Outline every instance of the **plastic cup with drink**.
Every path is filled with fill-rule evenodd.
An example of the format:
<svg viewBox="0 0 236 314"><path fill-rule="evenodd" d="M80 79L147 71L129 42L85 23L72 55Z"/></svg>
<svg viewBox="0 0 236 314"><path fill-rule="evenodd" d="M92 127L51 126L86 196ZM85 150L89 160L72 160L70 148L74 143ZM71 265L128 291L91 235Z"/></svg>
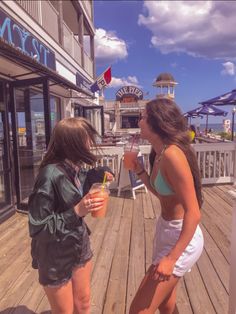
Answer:
<svg viewBox="0 0 236 314"><path fill-rule="evenodd" d="M110 192L109 191L108 185L105 183L94 183L90 189L89 193L91 198L103 198L104 200L103 206L102 209L96 211L92 211L91 213L92 217L98 218L103 217L107 216L106 215L107 208L109 195Z"/></svg>
<svg viewBox="0 0 236 314"><path fill-rule="evenodd" d="M134 161L137 157L139 152L139 145L137 143L133 142L131 143L127 143L124 148L124 167L129 170L133 170L134 166Z"/></svg>

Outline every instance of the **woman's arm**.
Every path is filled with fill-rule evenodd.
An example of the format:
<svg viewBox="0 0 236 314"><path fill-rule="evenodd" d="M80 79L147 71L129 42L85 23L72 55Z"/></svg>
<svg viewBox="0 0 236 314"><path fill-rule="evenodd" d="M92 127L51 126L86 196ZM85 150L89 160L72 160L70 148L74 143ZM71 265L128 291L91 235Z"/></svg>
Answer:
<svg viewBox="0 0 236 314"><path fill-rule="evenodd" d="M142 181L145 185L149 191L151 191L154 195L158 197L157 193L153 187L152 186L150 182L150 176L146 171L141 164L137 158L134 162L134 168L133 170L136 174Z"/></svg>
<svg viewBox="0 0 236 314"><path fill-rule="evenodd" d="M82 197L78 189L62 174L54 176L47 176L41 179L30 196L28 205L29 209L29 229L31 238L36 238L42 241L51 241L56 239L60 235L65 235L75 228L81 220L81 217L85 216L88 212L101 209L103 205L104 199L98 197L92 200L96 202L92 204L88 202L89 194L88 194L82 198Z"/></svg>
<svg viewBox="0 0 236 314"><path fill-rule="evenodd" d="M29 228L30 236L46 242L54 240L60 234L66 234L66 232L75 226L80 217L76 213L73 204L60 214L57 211L58 202L55 198L55 193L52 188L49 194L48 192L39 189L34 191L30 196L28 205L29 211Z"/></svg>

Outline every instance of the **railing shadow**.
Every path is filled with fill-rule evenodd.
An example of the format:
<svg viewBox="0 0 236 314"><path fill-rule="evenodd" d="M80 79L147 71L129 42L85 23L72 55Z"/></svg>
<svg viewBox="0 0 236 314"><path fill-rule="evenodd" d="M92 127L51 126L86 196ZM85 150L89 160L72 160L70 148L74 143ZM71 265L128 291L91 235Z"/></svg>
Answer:
<svg viewBox="0 0 236 314"><path fill-rule="evenodd" d="M12 312L16 313L33 314L51 314L51 311L45 311L38 313L40 312L35 312L29 309L25 306L23 305L21 305L19 306L6 308L5 310L1 311L0 310L0 314L5 314L14 313Z"/></svg>

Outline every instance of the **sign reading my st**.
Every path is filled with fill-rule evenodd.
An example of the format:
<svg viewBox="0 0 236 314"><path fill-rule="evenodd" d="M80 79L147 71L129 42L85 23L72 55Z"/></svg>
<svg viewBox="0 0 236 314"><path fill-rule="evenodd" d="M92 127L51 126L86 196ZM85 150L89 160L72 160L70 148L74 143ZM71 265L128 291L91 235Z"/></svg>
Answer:
<svg viewBox="0 0 236 314"><path fill-rule="evenodd" d="M25 54L35 59L42 64L54 70L55 70L55 54L41 42L32 35L32 34L19 24L14 21L13 19L6 15L5 11L0 10L0 38L4 39L7 43L11 45L15 48L21 51Z"/></svg>

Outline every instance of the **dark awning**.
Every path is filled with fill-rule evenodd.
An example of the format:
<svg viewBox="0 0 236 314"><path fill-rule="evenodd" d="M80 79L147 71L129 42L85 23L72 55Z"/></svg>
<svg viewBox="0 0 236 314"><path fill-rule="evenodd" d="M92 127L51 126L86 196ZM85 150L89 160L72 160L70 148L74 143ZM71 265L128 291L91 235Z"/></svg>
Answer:
<svg viewBox="0 0 236 314"><path fill-rule="evenodd" d="M94 98L94 95L82 89L68 80L66 79L55 71L52 70L39 63L38 61L23 53L22 51L18 50L7 43L6 43L4 39L0 38L0 56L4 57L11 60L11 61L27 67L34 71L35 74L40 75L44 75L50 78L56 84L62 85L66 87L67 88L74 90L85 95L90 98Z"/></svg>

